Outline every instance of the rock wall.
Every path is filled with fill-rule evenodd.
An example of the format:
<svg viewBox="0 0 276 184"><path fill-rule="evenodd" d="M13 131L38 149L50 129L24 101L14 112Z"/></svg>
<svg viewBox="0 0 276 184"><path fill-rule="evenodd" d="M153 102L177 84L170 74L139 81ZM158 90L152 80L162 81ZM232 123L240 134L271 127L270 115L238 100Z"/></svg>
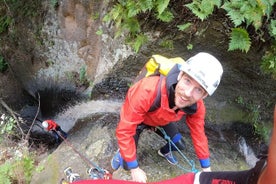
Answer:
<svg viewBox="0 0 276 184"><path fill-rule="evenodd" d="M17 25L17 29L22 31L17 33L17 41L18 45L13 45L16 43L5 43L5 58L9 63L14 78L21 86L25 90L34 97L36 92L48 88L55 86L62 88L77 88L84 84L79 77L84 76L87 82L85 86L81 86L83 90L100 81L117 62L124 59L133 53L128 47L123 44L122 40L112 38L112 25L103 24L102 19L106 13L108 5L108 1L97 1L65 0L59 2L59 6L55 8L51 6L46 2L43 3L44 14L40 17L40 21L30 21L26 27L26 22ZM39 33L34 31L40 26ZM97 30L101 30L102 34L97 34Z"/></svg>

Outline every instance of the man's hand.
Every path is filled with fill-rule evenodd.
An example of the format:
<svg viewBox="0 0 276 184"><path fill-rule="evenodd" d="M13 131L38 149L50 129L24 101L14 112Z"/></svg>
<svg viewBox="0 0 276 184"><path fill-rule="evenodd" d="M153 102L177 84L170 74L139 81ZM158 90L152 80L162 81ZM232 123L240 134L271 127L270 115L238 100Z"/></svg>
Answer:
<svg viewBox="0 0 276 184"><path fill-rule="evenodd" d="M139 168L132 169L130 170L132 179L133 181L138 182L146 183L147 179L146 174L143 170L138 167Z"/></svg>
<svg viewBox="0 0 276 184"><path fill-rule="evenodd" d="M209 168L202 168L202 171L205 172L211 172L211 167L207 167Z"/></svg>

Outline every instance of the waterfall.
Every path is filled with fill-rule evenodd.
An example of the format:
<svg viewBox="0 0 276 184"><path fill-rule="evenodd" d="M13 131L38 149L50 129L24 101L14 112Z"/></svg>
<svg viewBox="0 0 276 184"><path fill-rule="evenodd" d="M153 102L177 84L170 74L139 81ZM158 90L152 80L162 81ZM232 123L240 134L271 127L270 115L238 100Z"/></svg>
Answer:
<svg viewBox="0 0 276 184"><path fill-rule="evenodd" d="M258 161L258 159L255 154L251 147L248 145L247 144L245 139L243 138L245 137L240 137L238 140L239 146L239 150L243 155L244 156L247 163L250 167L254 167L256 162Z"/></svg>
<svg viewBox="0 0 276 184"><path fill-rule="evenodd" d="M88 117L96 113L106 112L113 113L119 113L121 108L122 102L111 101L107 100L94 100L79 104L73 106L58 114L54 119L61 127L64 131L68 132L75 124L77 120L87 117Z"/></svg>

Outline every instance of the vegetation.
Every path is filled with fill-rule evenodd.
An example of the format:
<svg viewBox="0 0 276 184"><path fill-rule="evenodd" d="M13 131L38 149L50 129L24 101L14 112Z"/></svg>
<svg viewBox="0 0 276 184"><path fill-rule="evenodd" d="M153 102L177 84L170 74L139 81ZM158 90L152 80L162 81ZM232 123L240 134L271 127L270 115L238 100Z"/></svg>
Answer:
<svg viewBox="0 0 276 184"><path fill-rule="evenodd" d="M21 140L22 144L14 144L14 146L10 145L12 143L6 143L10 141L15 137L18 132L16 132L17 127L16 120L11 116L2 113L0 120L0 148L7 144L9 145L9 150L4 150L6 151L1 152L0 161L1 159L0 166L0 183L10 184L13 183L20 183L25 184L30 183L32 174L35 168L35 155L31 154L28 150L26 150L27 146L24 144L25 140L23 139Z"/></svg>
<svg viewBox="0 0 276 184"><path fill-rule="evenodd" d="M27 153L21 154L17 149L17 153L18 155L13 157L11 160L7 160L4 164L0 165L0 183L10 184L13 183L21 183L25 184L30 183L32 174L34 170L34 156L30 155Z"/></svg>
<svg viewBox="0 0 276 184"><path fill-rule="evenodd" d="M270 137L270 133L271 127L269 127L262 121L260 112L259 105L255 104L251 102L246 102L244 98L240 96L238 98L237 96L236 102L244 108L249 114L247 120L248 122L252 123L252 124L254 128L254 134L261 137L265 142L268 142Z"/></svg>
<svg viewBox="0 0 276 184"><path fill-rule="evenodd" d="M125 33L127 37L126 41L138 52L142 45L146 43L148 39L143 28L142 28L148 21L152 20L166 25L172 29L175 27L175 30L184 31L191 26L196 25L198 21L202 21L207 20L214 14L221 12L225 15L225 22L229 22L229 44L228 51L239 50L243 52L248 52L253 42L266 42L269 44L274 42L276 37L275 4L276 0L261 0L259 1L245 0L246 1L234 0L223 1L219 0L193 0L189 3L172 0L143 0L139 1L127 0L118 0L114 2L110 12L105 16L104 21L108 22L113 21L117 29L115 37L119 36ZM264 56L261 68L267 73L270 74L276 78L276 59L275 46L272 46L271 48ZM184 8L180 13L176 8L180 6ZM187 46L188 49L192 49L190 42ZM153 26L157 23L151 22ZM172 47L170 43L168 47ZM192 18L189 13L193 15Z"/></svg>
<svg viewBox="0 0 276 184"><path fill-rule="evenodd" d="M6 69L7 71L8 65L7 63L2 56L0 56L0 72L4 72Z"/></svg>
<svg viewBox="0 0 276 184"><path fill-rule="evenodd" d="M145 28L155 28L159 25L170 29L161 29L160 33L164 38L159 45L173 50L174 47L173 41L175 33L167 34L166 30L174 30L189 34L190 28L196 27L199 21L206 21L220 11L225 17L225 22L228 26L224 33L229 35L229 44L228 51L239 50L246 53L250 50L253 42L264 42L270 44L270 48L265 53L261 67L267 74L271 74L276 80L276 13L275 4L276 0L260 0L256 1L252 0L230 0L226 1L216 0L192 0L188 1L166 0L117 0L111 2L113 5L108 14L104 17L104 21L109 22L113 22L117 30L115 36L127 35L126 42L132 46L137 53L149 39ZM28 139L20 130L18 123L19 120L12 115L1 115L0 126L0 146L8 139L16 138L21 144L15 146L13 151L14 155L7 154L2 154L0 161L0 181L4 183L30 183L31 175L35 168L35 156L25 150ZM15 33L21 31L16 29L16 25L21 22L31 22L33 18L43 17L43 12L40 8L43 1L37 0L2 0L0 3L0 35L6 34L9 39L13 40L16 45L20 36L16 38ZM259 109L257 105L244 103L243 99L239 98L238 103L245 106L251 113L249 118L255 128L256 133L267 139L269 129L264 127L261 121ZM86 67L81 67L77 78L80 85L89 85L86 74ZM8 65L1 52L0 59L0 72L7 71ZM55 8L58 7L59 0L49 0L50 5ZM98 20L99 14L95 14L90 18ZM193 49L192 43L187 43L187 49ZM103 30L98 30L96 34L103 35ZM53 61L49 61L45 64L51 65ZM39 30L35 30L34 33L39 33ZM0 41L0 46L3 38L1 36ZM70 77L75 77L72 73ZM27 23L26 26L31 26ZM19 34L24 35L25 33Z"/></svg>

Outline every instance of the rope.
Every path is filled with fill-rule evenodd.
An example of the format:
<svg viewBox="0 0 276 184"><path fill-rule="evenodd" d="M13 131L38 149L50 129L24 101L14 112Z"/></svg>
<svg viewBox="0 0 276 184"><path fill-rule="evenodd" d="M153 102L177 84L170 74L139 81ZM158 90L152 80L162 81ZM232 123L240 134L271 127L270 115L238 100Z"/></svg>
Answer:
<svg viewBox="0 0 276 184"><path fill-rule="evenodd" d="M88 166L91 168L93 168L93 167L97 169L99 171L104 174L106 174L106 170L100 167L95 163L91 160L89 159L83 154L76 149L70 141L69 141L62 135L57 131L56 130L52 130L59 135L68 146L72 148L74 152L78 154L79 156L87 165Z"/></svg>
<svg viewBox="0 0 276 184"><path fill-rule="evenodd" d="M179 164L177 164L178 167L183 170L187 172L191 172L196 173L199 171L195 168L195 164L194 160L189 160L184 154L175 144L167 134L164 129L160 127L155 127L162 132L160 133L163 133L164 137L168 142L169 144L170 152L172 151L171 149L171 145L173 145L180 154L191 167L190 171L189 169L187 169Z"/></svg>

